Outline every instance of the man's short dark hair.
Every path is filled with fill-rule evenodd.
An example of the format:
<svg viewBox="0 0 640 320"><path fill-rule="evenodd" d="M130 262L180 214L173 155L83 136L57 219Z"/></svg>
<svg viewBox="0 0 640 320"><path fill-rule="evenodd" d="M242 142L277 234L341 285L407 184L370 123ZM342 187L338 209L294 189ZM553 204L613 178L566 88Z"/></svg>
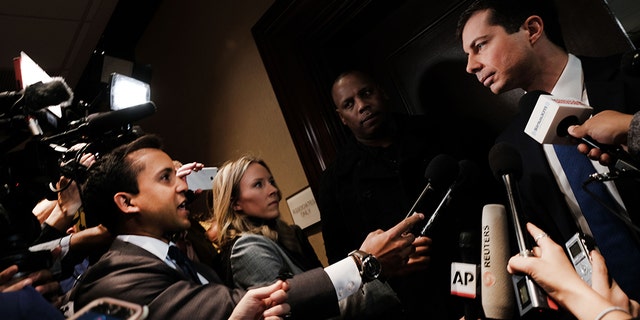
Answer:
<svg viewBox="0 0 640 320"><path fill-rule="evenodd" d="M378 80L373 77L370 73L357 69L347 69L347 70L340 72L334 79L331 85L330 90L331 94L333 94L333 86L339 81L347 76L352 75L356 75L370 82L374 85L380 90L384 93L381 85ZM335 110L339 107L334 104ZM385 98L387 98L386 95L385 93Z"/></svg>
<svg viewBox="0 0 640 320"><path fill-rule="evenodd" d="M489 22L492 25L498 25L503 27L507 33L511 34L517 32L527 18L533 15L540 16L544 23L544 31L551 42L566 50L556 8L552 0L476 0L463 12L459 18L456 32L456 36L461 39L463 29L467 22L477 11L490 10L491 14Z"/></svg>
<svg viewBox="0 0 640 320"><path fill-rule="evenodd" d="M88 227L101 224L113 234L118 231L118 224L123 216L114 200L114 195L119 192L126 192L138 195L139 191L137 180L137 176L144 168L144 164L134 162L127 156L141 149L162 149L162 143L159 137L152 135L144 135L129 143L116 148L96 161L88 171L88 176L81 188L82 199Z"/></svg>

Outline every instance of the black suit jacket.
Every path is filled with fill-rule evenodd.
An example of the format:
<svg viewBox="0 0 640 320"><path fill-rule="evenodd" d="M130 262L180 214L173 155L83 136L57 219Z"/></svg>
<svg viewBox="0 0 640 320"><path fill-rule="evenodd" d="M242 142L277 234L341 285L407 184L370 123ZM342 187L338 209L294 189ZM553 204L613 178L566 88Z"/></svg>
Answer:
<svg viewBox="0 0 640 320"><path fill-rule="evenodd" d="M522 211L526 218L546 231L555 240L561 244L565 242L577 231L577 226L562 193L555 180L541 145L523 132L530 115L518 114L501 135L497 138L497 142L507 142L516 148L520 153L522 159L523 173L518 183L518 188L520 192ZM582 66L590 105L594 108L594 113L609 109L632 114L640 109L640 79L625 75L620 69L620 55L603 58L589 58L581 57ZM636 288L635 292L626 292L637 299L640 290ZM638 190L620 190L621 194L627 191L638 192ZM625 203L632 214L632 207Z"/></svg>
<svg viewBox="0 0 640 320"><path fill-rule="evenodd" d="M241 289L231 289L223 285L216 273L207 266L196 263L199 273L211 282L206 285L200 285L190 281L180 272L172 268L153 254L135 245L116 239L107 253L84 274L71 296L74 301L74 309L78 310L92 300L102 297L112 297L148 306L150 311L149 319L227 319L244 293ZM290 286L288 303L292 305L292 314L301 319L325 318L339 313L336 293L329 278L321 267L289 279Z"/></svg>

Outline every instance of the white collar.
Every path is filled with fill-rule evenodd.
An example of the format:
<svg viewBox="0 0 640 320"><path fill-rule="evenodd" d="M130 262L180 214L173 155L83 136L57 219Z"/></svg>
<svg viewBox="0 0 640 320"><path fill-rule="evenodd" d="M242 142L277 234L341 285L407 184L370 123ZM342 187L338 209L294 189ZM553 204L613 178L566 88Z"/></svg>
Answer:
<svg viewBox="0 0 640 320"><path fill-rule="evenodd" d="M574 54L568 54L568 58L567 63L561 75L555 85L551 93L553 96L576 99L586 102L586 97L584 87L584 79L582 69L581 62Z"/></svg>
<svg viewBox="0 0 640 320"><path fill-rule="evenodd" d="M158 239L151 237L147 236L135 235L118 235L117 238L121 240L138 246L148 251L158 257L159 259L164 260L166 259L169 247L173 243L166 243Z"/></svg>

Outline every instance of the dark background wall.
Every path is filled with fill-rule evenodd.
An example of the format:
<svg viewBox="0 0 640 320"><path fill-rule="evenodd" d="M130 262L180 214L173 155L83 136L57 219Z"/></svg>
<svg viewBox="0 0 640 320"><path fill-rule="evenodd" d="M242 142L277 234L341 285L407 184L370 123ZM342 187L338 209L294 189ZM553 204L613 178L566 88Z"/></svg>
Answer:
<svg viewBox="0 0 640 320"><path fill-rule="evenodd" d="M517 90L496 96L481 86L474 77L465 72L466 57L454 35L458 16L472 1L381 0L377 1L277 1L252 29L275 92L312 188L317 186L319 176L330 162L348 134L339 122L334 112L329 92L332 80L345 66L361 68L368 71L381 80L391 95L397 110L402 112L426 114L435 119L440 133L435 139L460 146L460 156L484 162L494 139L517 111L517 102L522 92ZM569 51L581 55L601 56L628 50L633 46L603 0L564 0L556 1L564 34Z"/></svg>

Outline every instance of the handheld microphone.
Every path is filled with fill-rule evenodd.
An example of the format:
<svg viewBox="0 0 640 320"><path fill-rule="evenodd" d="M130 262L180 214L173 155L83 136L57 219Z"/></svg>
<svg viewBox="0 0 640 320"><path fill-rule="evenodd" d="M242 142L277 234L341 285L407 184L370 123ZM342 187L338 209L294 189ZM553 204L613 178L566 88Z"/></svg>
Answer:
<svg viewBox="0 0 640 320"><path fill-rule="evenodd" d="M480 271L480 292L482 309L486 318L495 319L513 319L515 308L515 299L511 277L507 271L507 266L510 255L508 224L507 214L504 206L499 204L488 204L483 207L482 216L482 237Z"/></svg>
<svg viewBox="0 0 640 320"><path fill-rule="evenodd" d="M457 177L459 169L457 160L452 156L444 154L439 154L438 156L434 157L428 165L425 171L425 177L428 181L425 187L410 209L406 216L409 217L414 214L416 208L428 192L436 190L440 190L445 186L451 184Z"/></svg>
<svg viewBox="0 0 640 320"><path fill-rule="evenodd" d="M557 98L543 91L531 91L522 96L519 102L519 109L524 115L529 114L530 116L524 131L530 136L541 144L575 144L575 139L568 134L567 130L569 126L582 123L588 119L593 112L593 108L584 104L578 100L567 98ZM591 145L593 141L587 142Z"/></svg>
<svg viewBox="0 0 640 320"><path fill-rule="evenodd" d="M458 175L455 181L450 186L442 199L425 225L420 232L420 236L425 236L441 213L443 209L447 207L455 193L459 191L461 188L466 187L477 179L479 170L476 164L470 160L461 160L458 164Z"/></svg>
<svg viewBox="0 0 640 320"><path fill-rule="evenodd" d="M580 101L575 99L554 97L543 91L532 91L527 93L519 100L519 109L524 114L530 114L529 120L524 130L526 133L541 144L574 144L577 139L569 135L568 130L569 126L581 124L589 118L593 112L593 108L584 104ZM578 139L592 148L597 148L610 155L615 159L614 167L621 171L633 171L640 174L640 164L637 159L619 146L609 145L600 143L588 136Z"/></svg>
<svg viewBox="0 0 640 320"><path fill-rule="evenodd" d="M505 143L498 143L492 147L489 153L489 163L492 171L497 179L502 180L506 188L512 220L520 256L534 256L530 249L531 245L525 238L523 229L520 220L517 201L518 195L514 179L518 179L522 173L522 164L520 155L516 149ZM529 275L513 275L512 278L514 289L516 293L518 306L521 317L532 310L538 311L557 310L558 308L555 304L537 284L533 280Z"/></svg>
<svg viewBox="0 0 640 320"><path fill-rule="evenodd" d="M91 137L99 135L114 129L120 128L142 119L155 113L156 107L153 102L148 102L143 104L119 110L101 113L94 113L82 119L82 123L77 127L55 135L42 139L43 142L54 142L62 139L66 139L73 136L78 136L82 135Z"/></svg>
<svg viewBox="0 0 640 320"><path fill-rule="evenodd" d="M66 106L70 105L73 99L73 93L62 77L54 77L48 83L38 82L28 86L24 89L20 91L9 91L0 93L0 109L4 113L9 112L10 116L16 114L20 106L24 106L27 113L35 111L45 107L57 105Z"/></svg>

